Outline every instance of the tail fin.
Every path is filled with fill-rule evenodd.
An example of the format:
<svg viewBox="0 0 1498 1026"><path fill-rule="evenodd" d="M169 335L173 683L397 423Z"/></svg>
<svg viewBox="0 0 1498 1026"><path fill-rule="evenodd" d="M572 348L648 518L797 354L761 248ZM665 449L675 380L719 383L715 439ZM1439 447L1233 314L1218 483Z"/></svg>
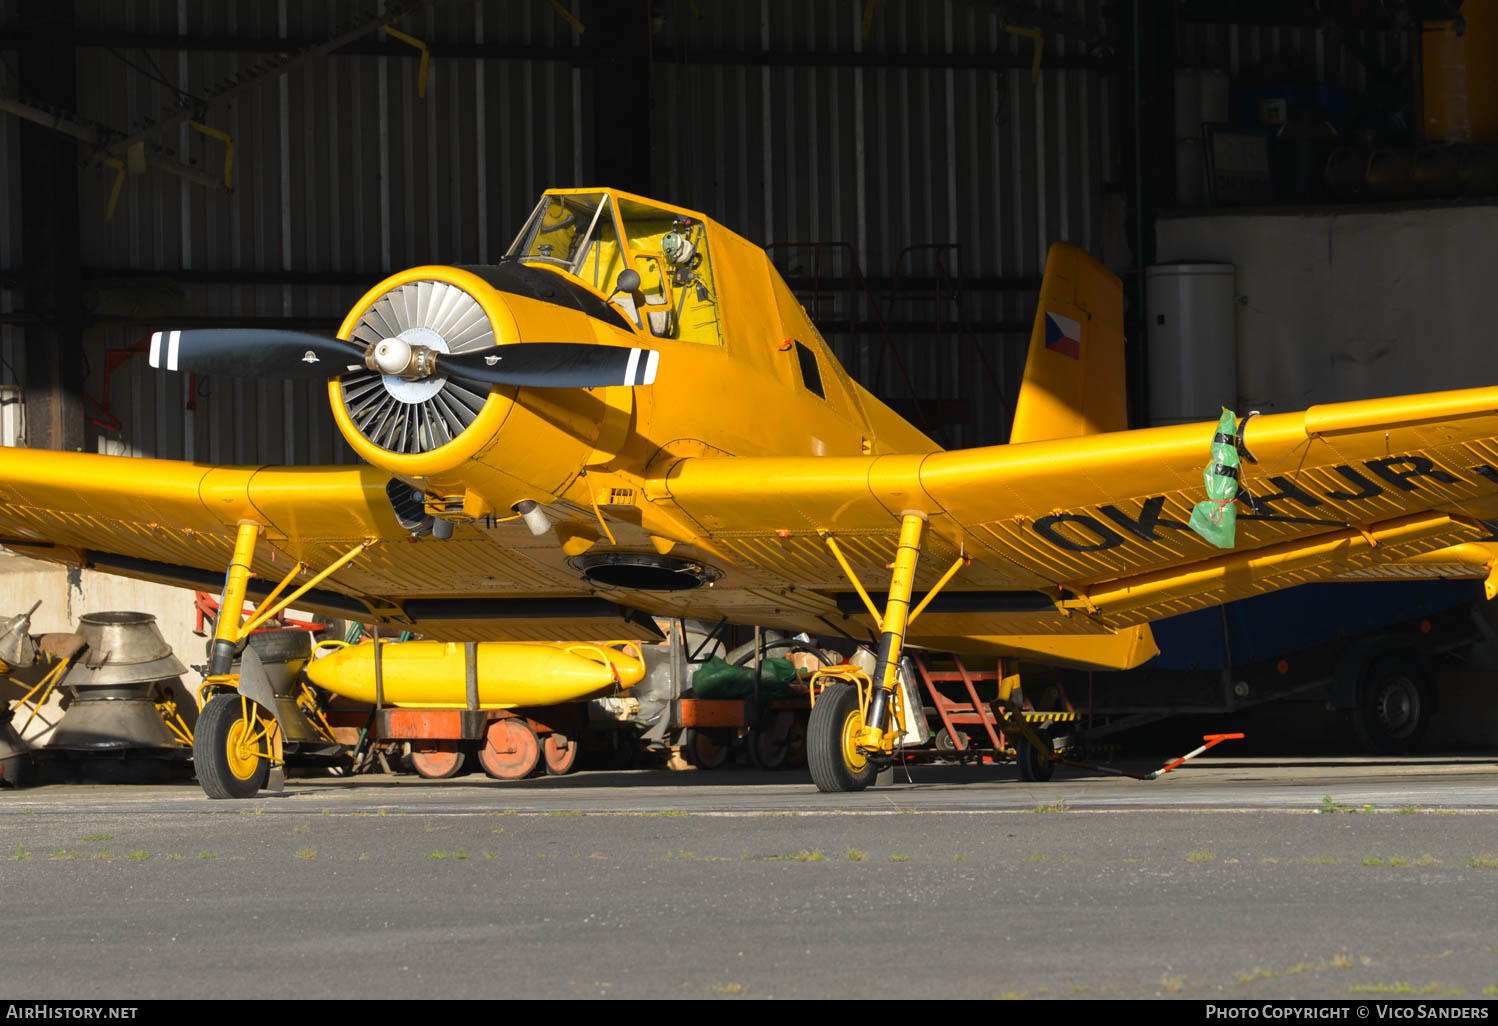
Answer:
<svg viewBox="0 0 1498 1026"><path fill-rule="evenodd" d="M1010 436L1011 443L1070 437L1127 429L1124 377L1122 283L1115 275L1081 249L1066 243L1055 243L1049 251L1023 379Z"/></svg>

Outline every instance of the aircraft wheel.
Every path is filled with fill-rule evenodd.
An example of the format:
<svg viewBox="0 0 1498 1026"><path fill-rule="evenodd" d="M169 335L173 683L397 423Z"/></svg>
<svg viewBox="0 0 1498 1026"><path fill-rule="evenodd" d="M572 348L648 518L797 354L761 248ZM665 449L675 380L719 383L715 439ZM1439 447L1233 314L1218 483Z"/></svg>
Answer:
<svg viewBox="0 0 1498 1026"><path fill-rule="evenodd" d="M1044 745L1048 746L1046 751L1037 750L1024 736L1020 737L1016 746L1016 760L1018 765L1020 779L1025 782L1038 783L1049 781L1053 774L1055 764L1051 757L1049 732L1045 730L1036 731Z"/></svg>
<svg viewBox="0 0 1498 1026"><path fill-rule="evenodd" d="M410 758L412 768L417 775L425 779L447 779L457 775L465 763L465 755L457 740L445 740L429 739L412 743Z"/></svg>
<svg viewBox="0 0 1498 1026"><path fill-rule="evenodd" d="M732 754L731 743L725 743L709 732L695 728L686 728L683 732L681 747L683 757L692 765L700 769L709 770L722 768L729 762Z"/></svg>
<svg viewBox="0 0 1498 1026"><path fill-rule="evenodd" d="M824 689L812 710L807 733L808 763L816 786L822 792L840 792L861 791L873 783L878 769L853 743L863 723L856 687L849 683L838 683Z"/></svg>
<svg viewBox="0 0 1498 1026"><path fill-rule="evenodd" d="M570 774L576 767L579 749L578 742L562 734L553 732L545 737L542 743L542 755L544 760L546 773L550 775L559 776Z"/></svg>
<svg viewBox="0 0 1498 1026"><path fill-rule="evenodd" d="M1353 712L1353 725L1360 742L1371 753L1389 755L1403 754L1412 751L1423 737L1429 724L1432 700L1428 676L1417 662L1408 658L1395 656L1379 659L1370 669L1357 707Z"/></svg>
<svg viewBox="0 0 1498 1026"><path fill-rule="evenodd" d="M193 755L194 771L205 794L211 799L239 799L252 797L265 786L269 773L269 760L259 753L265 741L265 712L256 704L235 693L217 695L203 709L194 732Z"/></svg>
<svg viewBox="0 0 1498 1026"><path fill-rule="evenodd" d="M541 744L534 731L525 720L514 716L492 721L488 726L479 751L479 761L486 774L495 779L506 780L524 779L537 769L541 756Z"/></svg>

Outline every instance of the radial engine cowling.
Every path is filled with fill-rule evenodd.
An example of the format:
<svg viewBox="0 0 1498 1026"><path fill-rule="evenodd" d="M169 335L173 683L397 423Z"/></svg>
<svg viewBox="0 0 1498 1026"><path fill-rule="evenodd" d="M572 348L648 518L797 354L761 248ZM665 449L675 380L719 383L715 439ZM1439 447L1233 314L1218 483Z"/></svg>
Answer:
<svg viewBox="0 0 1498 1026"><path fill-rule="evenodd" d="M598 433L599 401L588 389L496 387L492 390L442 374L441 353L471 353L518 342L633 343L630 334L572 306L496 288L485 273L504 283L516 277L544 297L552 282L565 294L578 291L549 272L526 268L500 269L427 266L404 271L380 283L353 307L338 334L373 347L390 338L435 352L438 372L416 380L364 369L330 382L329 393L334 418L348 442L364 460L409 480L424 479L436 492L475 490L500 509L526 498L545 501L559 493L579 470Z"/></svg>

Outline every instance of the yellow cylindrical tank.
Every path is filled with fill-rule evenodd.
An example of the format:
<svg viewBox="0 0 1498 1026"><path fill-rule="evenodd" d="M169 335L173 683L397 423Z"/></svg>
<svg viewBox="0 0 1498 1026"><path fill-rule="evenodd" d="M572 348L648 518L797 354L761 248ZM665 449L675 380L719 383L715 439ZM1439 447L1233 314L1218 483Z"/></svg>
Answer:
<svg viewBox="0 0 1498 1026"><path fill-rule="evenodd" d="M475 644L478 706L485 709L540 706L583 700L633 686L642 679L646 668L639 647L631 643L560 643L488 642ZM468 706L465 644L430 641L382 642L380 650L383 702L386 707L460 709ZM376 695L375 644L367 643L339 648L308 663L307 676L312 683L335 694L362 702L374 704Z"/></svg>
<svg viewBox="0 0 1498 1026"><path fill-rule="evenodd" d="M1426 141L1449 143L1498 143L1498 0L1468 0L1462 6L1463 22L1426 22L1420 31L1420 73L1418 77L1420 137Z"/></svg>

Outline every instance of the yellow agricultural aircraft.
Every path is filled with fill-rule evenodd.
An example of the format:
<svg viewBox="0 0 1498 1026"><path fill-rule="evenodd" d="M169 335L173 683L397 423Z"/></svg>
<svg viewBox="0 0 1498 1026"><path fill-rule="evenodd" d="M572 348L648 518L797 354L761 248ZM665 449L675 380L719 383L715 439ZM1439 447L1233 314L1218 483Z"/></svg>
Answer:
<svg viewBox="0 0 1498 1026"><path fill-rule="evenodd" d="M1063 243L1051 248L1010 444L946 452L850 379L762 250L700 214L607 188L548 190L504 259L492 267L413 267L378 284L353 307L335 337L288 331L182 330L154 336L151 363L168 371L327 380L332 415L365 466L235 467L21 449L0 456L0 544L31 557L195 588L225 573L222 608L239 609L247 594L265 596L260 615L243 627L221 617L211 654L195 760L221 797L253 793L277 750L274 714L238 691L231 660L246 630L287 603L450 641L592 641L654 637L653 617L685 617L880 638L874 673L843 668L818 680L807 751L817 786L830 792L862 789L891 757L904 715L894 677L903 646L1110 668L1134 667L1155 653L1150 620L1313 580L1386 576L1484 576L1493 594L1498 493L1498 387L1353 402L1233 422L1125 430L1121 283L1086 253ZM1232 539L1218 548L1187 525L1207 494L1238 520ZM1237 501L1211 488L1231 477Z"/></svg>

